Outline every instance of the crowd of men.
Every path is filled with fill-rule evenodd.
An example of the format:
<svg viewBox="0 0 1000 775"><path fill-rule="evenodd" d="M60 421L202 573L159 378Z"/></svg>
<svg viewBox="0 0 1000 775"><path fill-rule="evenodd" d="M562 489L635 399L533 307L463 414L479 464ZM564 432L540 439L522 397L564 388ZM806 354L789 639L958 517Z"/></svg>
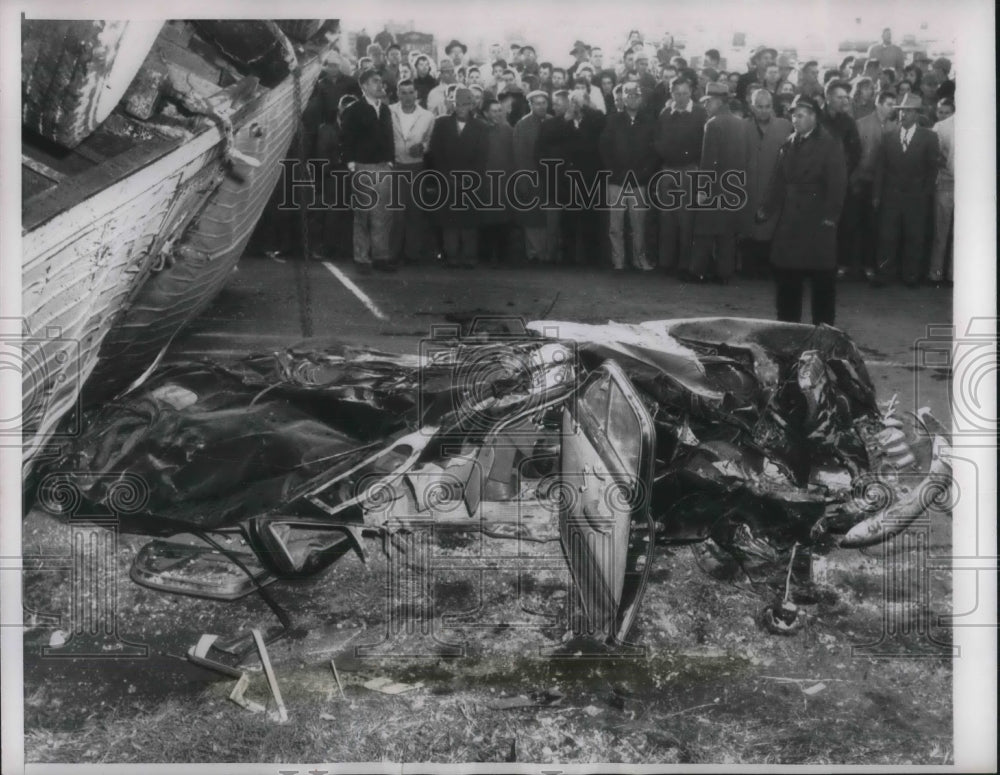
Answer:
<svg viewBox="0 0 1000 775"><path fill-rule="evenodd" d="M693 68L668 35L652 46L634 31L614 58L580 40L558 61L573 60L566 68L541 59L533 46L491 46L488 62L469 61L467 46L453 39L438 63L419 51L404 52L387 30L363 40L357 58L332 50L304 117L306 156L327 160L326 174L354 179L367 172L376 195L365 207L310 209L309 242L318 255L353 259L360 271L395 271L400 264L442 260L449 266L574 263L670 273L692 282L727 282L737 273L774 276L779 319L800 317L803 281L811 279L813 320L833 323L835 279L851 275L878 285L889 283L950 285L954 187L954 82L949 61L912 53L909 63L887 28L865 57L846 56L839 68L822 72L814 60L801 64L769 47L755 49L746 69L725 71L717 50L707 50ZM425 170L456 177L466 171L517 179L498 207L425 209L413 202L427 198L404 182L399 208L389 207L392 172ZM541 189L570 177L599 183L595 198L583 203ZM726 174L739 173L739 187L727 185Z"/></svg>

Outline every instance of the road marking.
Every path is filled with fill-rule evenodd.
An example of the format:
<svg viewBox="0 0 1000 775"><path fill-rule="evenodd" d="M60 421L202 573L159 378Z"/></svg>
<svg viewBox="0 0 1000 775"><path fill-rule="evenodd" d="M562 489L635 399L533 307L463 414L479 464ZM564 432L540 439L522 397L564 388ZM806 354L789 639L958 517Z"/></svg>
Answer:
<svg viewBox="0 0 1000 775"><path fill-rule="evenodd" d="M255 332L233 332L211 331L201 331L187 334L191 339L198 338L211 338L232 339L236 340L240 339L263 340L271 339L283 341L295 341L298 333L282 334L266 334Z"/></svg>
<svg viewBox="0 0 1000 775"><path fill-rule="evenodd" d="M912 362L904 362L889 360L865 360L866 366L873 367L898 368L922 370L946 370L945 366L939 367L935 366L923 365Z"/></svg>
<svg viewBox="0 0 1000 775"><path fill-rule="evenodd" d="M259 350L255 351L247 349L199 349L180 349L173 351L170 357L164 359L164 362L174 362L191 358L211 356L227 356L246 357L252 354L261 354Z"/></svg>
<svg viewBox="0 0 1000 775"><path fill-rule="evenodd" d="M323 264L346 288L352 292L373 315L380 320L388 320L388 318L364 292L361 288L357 285L338 268L329 262L324 261Z"/></svg>

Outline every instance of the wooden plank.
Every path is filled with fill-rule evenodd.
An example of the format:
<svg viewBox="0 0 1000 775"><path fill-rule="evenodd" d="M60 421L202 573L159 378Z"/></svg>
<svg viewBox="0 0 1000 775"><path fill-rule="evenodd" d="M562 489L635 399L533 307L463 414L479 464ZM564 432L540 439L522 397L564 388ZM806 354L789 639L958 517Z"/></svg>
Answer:
<svg viewBox="0 0 1000 775"><path fill-rule="evenodd" d="M277 706L278 718L281 723L288 722L288 717L287 712L274 671L271 664L263 637L259 629L253 628L251 631L256 644L269 686Z"/></svg>
<svg viewBox="0 0 1000 775"><path fill-rule="evenodd" d="M42 163L22 153L22 164L38 174L60 184L66 177L66 176Z"/></svg>

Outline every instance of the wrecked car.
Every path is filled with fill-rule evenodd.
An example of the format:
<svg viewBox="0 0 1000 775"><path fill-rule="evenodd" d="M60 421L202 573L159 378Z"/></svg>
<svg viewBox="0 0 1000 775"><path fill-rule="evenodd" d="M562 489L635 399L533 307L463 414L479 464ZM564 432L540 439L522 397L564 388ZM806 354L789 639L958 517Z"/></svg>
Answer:
<svg viewBox="0 0 1000 775"><path fill-rule="evenodd" d="M362 551L362 535L381 533L387 552L408 550L405 537L432 531L478 532L491 539L558 540L579 600L574 633L612 647L626 643L660 546L676 543L704 544L749 570L758 563L788 564L812 551L869 546L886 540L948 498L947 434L927 410L899 417L893 402L880 406L862 357L848 336L836 329L732 317L595 325L545 320L524 325L473 326L471 333L428 340L415 357L341 345L252 356L230 363L190 362L162 366L131 391L82 418L83 434L34 481L41 505L58 512L59 500L46 494L70 484L92 511L117 511L122 529L157 536L134 558L132 580L158 590L221 599L238 599L276 580L319 574L347 551ZM113 509L127 481L130 488L131 509ZM772 614L779 629L791 620L780 608ZM526 502L544 508L509 508Z"/></svg>

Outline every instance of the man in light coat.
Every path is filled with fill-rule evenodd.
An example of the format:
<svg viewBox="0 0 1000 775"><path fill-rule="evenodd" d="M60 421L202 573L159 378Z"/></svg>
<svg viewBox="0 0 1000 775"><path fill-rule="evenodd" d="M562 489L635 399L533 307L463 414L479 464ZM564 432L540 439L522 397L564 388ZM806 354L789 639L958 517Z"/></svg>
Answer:
<svg viewBox="0 0 1000 775"><path fill-rule="evenodd" d="M419 105L416 87L412 80L403 80L396 85L399 101L390 105L393 127L395 160L394 169L403 174L400 189L400 203L403 209L392 213L391 251L395 261L419 262L429 258L431 249L430 228L426 213L413 203L411 184L413 175L424 169L424 156L427 150L434 125L433 113Z"/></svg>
<svg viewBox="0 0 1000 775"><path fill-rule="evenodd" d="M894 117L896 96L889 90L878 95L874 111L856 121L861 144L861 159L848 181L858 208L856 230L853 235L847 235L852 240L847 250L856 256L864 268L864 272L869 281L874 275L878 230L878 214L873 205L873 190L876 164L883 140L887 133L899 130Z"/></svg>
<svg viewBox="0 0 1000 775"><path fill-rule="evenodd" d="M779 150L794 129L788 119L775 117L773 113L773 98L766 89L760 88L751 93L751 116L744 120L746 147L747 179L747 206L744 211L744 225L743 230L746 235L740 246L742 270L751 276L765 273L770 255L771 242L777 222L775 215L760 224L754 221L753 215L763 203L778 161Z"/></svg>
<svg viewBox="0 0 1000 775"><path fill-rule="evenodd" d="M694 230L690 275L696 282L705 282L711 270L719 282L726 284L735 272L736 260L736 237L741 227L742 211L745 204L727 190L745 182L746 158L745 131L743 121L730 112L728 90L723 84L708 84L706 96L702 100L709 118L705 126L699 171L713 175L707 191L696 191ZM744 175L743 181L735 180L734 175Z"/></svg>

